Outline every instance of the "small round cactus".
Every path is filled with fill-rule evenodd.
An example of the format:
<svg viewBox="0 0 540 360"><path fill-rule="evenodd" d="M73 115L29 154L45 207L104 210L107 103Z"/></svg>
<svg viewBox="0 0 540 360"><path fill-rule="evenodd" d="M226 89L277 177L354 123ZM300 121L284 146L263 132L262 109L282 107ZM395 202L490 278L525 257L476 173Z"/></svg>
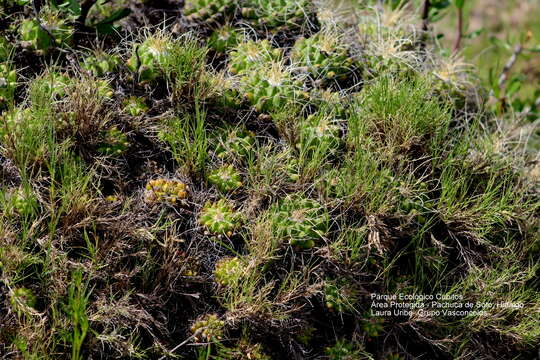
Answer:
<svg viewBox="0 0 540 360"><path fill-rule="evenodd" d="M254 41L249 41L238 45L235 49L230 52L229 69L232 74L241 74L247 71L254 70L260 70L261 64L266 64L270 62L280 62L283 58L283 53L281 49L275 48L271 45L269 41L265 39L266 40Z"/></svg>
<svg viewBox="0 0 540 360"><path fill-rule="evenodd" d="M44 7L40 12L41 25L36 19L29 19L25 20L20 24L19 29L23 47L30 48L41 54L48 52L54 46L58 46L69 42L73 33L72 27L70 27L60 11L54 10L48 7Z"/></svg>
<svg viewBox="0 0 540 360"><path fill-rule="evenodd" d="M98 147L97 151L103 154L111 156L116 155L120 155L126 151L130 145L126 135L116 127L114 126L105 132L104 137L102 144Z"/></svg>
<svg viewBox="0 0 540 360"><path fill-rule="evenodd" d="M208 178L209 183L213 185L220 191L225 193L233 191L237 189L242 186L241 177L239 172L231 165L226 165L214 170L209 173Z"/></svg>
<svg viewBox="0 0 540 360"><path fill-rule="evenodd" d="M149 109L146 103L146 99L142 97L131 96L125 99L123 103L124 107L123 106L123 111L130 115L136 117L145 114Z"/></svg>
<svg viewBox="0 0 540 360"><path fill-rule="evenodd" d="M299 81L294 81L291 73L280 63L273 63L265 64L266 71L257 70L246 74L241 80L241 89L244 93L246 97L258 112L269 112L275 110L281 110L289 104L304 101L309 98L309 94L301 89L302 83Z"/></svg>
<svg viewBox="0 0 540 360"><path fill-rule="evenodd" d="M213 139L216 144L215 154L218 158L225 159L235 159L245 157L251 152L255 143L255 135L254 133L243 128L224 128L217 132L217 136Z"/></svg>
<svg viewBox="0 0 540 360"><path fill-rule="evenodd" d="M161 75L161 67L169 55L170 55L171 43L170 39L163 35L158 35L149 36L143 43L137 43L133 45L132 55L127 62L127 67L133 72L137 73L138 79L141 83L153 81Z"/></svg>
<svg viewBox="0 0 540 360"><path fill-rule="evenodd" d="M245 263L238 257L233 257L231 258L225 258L220 260L216 265L214 273L215 278L217 283L222 286L235 286L244 274L245 268Z"/></svg>
<svg viewBox="0 0 540 360"><path fill-rule="evenodd" d="M222 339L223 333L223 329L225 324L223 320L220 320L217 314L206 314L194 322L190 329L194 336L197 341L218 341Z"/></svg>
<svg viewBox="0 0 540 360"><path fill-rule="evenodd" d="M379 336L384 329L384 319L380 317L372 316L368 313L366 313L364 317L363 323L362 326L363 329L369 337L375 337Z"/></svg>
<svg viewBox="0 0 540 360"><path fill-rule="evenodd" d="M107 74L115 71L118 66L120 62L119 58L117 56L108 54L103 52L96 52L94 55L86 57L83 62L82 67L85 70L89 72L93 75L97 77L101 77Z"/></svg>
<svg viewBox="0 0 540 360"><path fill-rule="evenodd" d="M27 311L28 308L34 308L36 305L36 297L31 290L23 287L14 289L12 293L10 298L10 302L13 309L19 316Z"/></svg>
<svg viewBox="0 0 540 360"><path fill-rule="evenodd" d="M146 201L151 204L158 203L166 203L174 205L187 198L188 194L188 188L186 184L178 180L170 180L162 178L154 179L149 181L146 186Z"/></svg>
<svg viewBox="0 0 540 360"><path fill-rule="evenodd" d="M343 281L339 281L337 282L327 282L324 289L325 299L325 303L328 309L332 311L335 311L340 313L354 311L354 305L357 299L356 294L354 290L350 285Z"/></svg>
<svg viewBox="0 0 540 360"><path fill-rule="evenodd" d="M343 339L337 341L334 345L325 349L326 354L330 360L354 360L362 358L362 351L358 346L353 343Z"/></svg>
<svg viewBox="0 0 540 360"><path fill-rule="evenodd" d="M7 62L5 63L0 63L0 110L8 107L13 100L15 89L17 85L17 76L16 71L9 66Z"/></svg>
<svg viewBox="0 0 540 360"><path fill-rule="evenodd" d="M234 231L240 226L240 214L235 211L223 198L215 203L207 202L201 211L199 218L199 223L205 227L210 234L232 236Z"/></svg>
<svg viewBox="0 0 540 360"><path fill-rule="evenodd" d="M309 38L301 38L297 40L291 52L291 59L296 66L305 67L310 74L315 78L324 82L329 80L336 79L343 80L351 70L354 62L352 58L348 55L347 47L341 42L336 34L328 33L319 33Z"/></svg>
<svg viewBox="0 0 540 360"><path fill-rule="evenodd" d="M329 229L329 217L327 211L317 201L297 196L293 196L289 195L271 209L273 213L272 220L275 236L279 238L288 240L292 246L305 249L313 248L316 242L325 236Z"/></svg>
<svg viewBox="0 0 540 360"><path fill-rule="evenodd" d="M300 142L298 146L303 152L312 153L317 151L320 149L326 152L332 152L336 151L340 144L341 139L340 134L341 130L339 126L332 116L323 114L313 114L300 124Z"/></svg>
<svg viewBox="0 0 540 360"><path fill-rule="evenodd" d="M235 28L229 25L225 25L213 31L208 40L208 44L210 47L218 52L224 53L228 50L238 45L239 41L240 43L241 36Z"/></svg>
<svg viewBox="0 0 540 360"><path fill-rule="evenodd" d="M211 22L217 20L221 16L231 13L233 13L236 7L237 1L233 0L187 0L184 7L184 13L187 19L191 21L195 20Z"/></svg>

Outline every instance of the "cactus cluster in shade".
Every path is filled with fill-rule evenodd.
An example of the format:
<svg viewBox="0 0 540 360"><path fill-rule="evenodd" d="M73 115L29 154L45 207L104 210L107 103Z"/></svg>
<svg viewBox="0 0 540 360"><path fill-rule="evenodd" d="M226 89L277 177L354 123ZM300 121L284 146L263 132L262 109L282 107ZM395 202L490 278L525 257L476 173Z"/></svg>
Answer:
<svg viewBox="0 0 540 360"><path fill-rule="evenodd" d="M362 322L362 328L369 337L376 337L380 335L384 329L384 319L380 317L373 316L372 317L370 313L366 313Z"/></svg>
<svg viewBox="0 0 540 360"><path fill-rule="evenodd" d="M237 4L237 0L186 0L184 8L184 14L188 20L206 21L211 22L230 13L234 13Z"/></svg>
<svg viewBox="0 0 540 360"><path fill-rule="evenodd" d="M16 70L9 66L7 62L5 63L0 63L0 110L6 108L12 102L17 84L17 75Z"/></svg>
<svg viewBox="0 0 540 360"><path fill-rule="evenodd" d="M216 137L213 140L215 144L215 155L221 159L229 159L233 160L245 157L251 152L255 143L255 134L244 128L240 127L238 128L224 128L219 130Z"/></svg>
<svg viewBox="0 0 540 360"><path fill-rule="evenodd" d="M144 97L130 96L123 101L123 111L128 114L132 116L139 116L145 114L149 109L149 108Z"/></svg>
<svg viewBox="0 0 540 360"><path fill-rule="evenodd" d="M337 281L333 282L327 282L324 287L325 303L328 309L341 313L354 311L354 306L357 300L357 295L353 287L345 281Z"/></svg>
<svg viewBox="0 0 540 360"><path fill-rule="evenodd" d="M183 182L179 180L171 180L163 178L155 179L149 181L146 186L146 194L145 198L148 203L166 203L174 205L187 198L188 194L188 186Z"/></svg>
<svg viewBox="0 0 540 360"><path fill-rule="evenodd" d="M283 58L283 49L275 48L267 39L255 41L251 40L240 44L229 53L229 71L234 74L242 74L246 72L261 70L261 65L267 66L266 65L271 62L280 62Z"/></svg>
<svg viewBox="0 0 540 360"><path fill-rule="evenodd" d="M36 305L36 297L33 292L29 289L22 287L14 289L11 295L10 299L10 303L14 311L20 316L25 313L28 308L34 308Z"/></svg>
<svg viewBox="0 0 540 360"><path fill-rule="evenodd" d="M360 349L358 349L358 346L351 342L343 339L338 339L334 345L325 349L325 352L329 360L354 360L362 358L362 354Z"/></svg>
<svg viewBox="0 0 540 360"><path fill-rule="evenodd" d="M108 54L104 52L96 52L95 54L87 57L83 60L82 68L90 73L95 76L100 77L112 72L114 72L120 63L118 56Z"/></svg>
<svg viewBox="0 0 540 360"><path fill-rule="evenodd" d="M241 176L239 172L235 169L233 165L229 164L230 165L225 165L214 170L209 173L208 178L209 183L216 187L220 191L225 193L233 191L241 187L242 185Z"/></svg>
<svg viewBox="0 0 540 360"><path fill-rule="evenodd" d="M344 80L351 71L353 67L354 61L349 55L347 47L339 39L337 34L326 32L320 32L308 38L302 37L297 40L291 52L291 60L295 66L302 67L306 69L314 79L318 79L324 82L333 79Z"/></svg>
<svg viewBox="0 0 540 360"><path fill-rule="evenodd" d="M216 264L214 272L214 276L217 283L222 286L232 286L236 285L245 272L245 263L241 258L237 257L233 257L231 258L223 258Z"/></svg>
<svg viewBox="0 0 540 360"><path fill-rule="evenodd" d="M158 35L154 35L149 37L141 43L137 43L133 44L131 57L127 60L127 67L137 75L137 80L142 83L150 82L158 78L162 73L161 67L170 55L171 47L172 45L170 41L166 36Z"/></svg>
<svg viewBox="0 0 540 360"><path fill-rule="evenodd" d="M320 150L331 153L336 151L340 144L341 140L340 136L341 132L341 129L334 117L323 113L310 114L300 125L299 133L300 135L300 141L298 145L303 152L308 153L312 153Z"/></svg>
<svg viewBox="0 0 540 360"><path fill-rule="evenodd" d="M208 46L218 52L224 53L230 49L238 45L241 41L243 36L237 29L229 25L224 25L213 31L208 40Z"/></svg>
<svg viewBox="0 0 540 360"><path fill-rule="evenodd" d="M25 19L19 26L19 33L22 45L27 48L34 50L40 54L47 53L53 47L59 47L70 42L73 32L73 28L69 25L67 20L63 17L63 13L57 10L52 9L46 6L39 13L41 23L36 19Z"/></svg>
<svg viewBox="0 0 540 360"><path fill-rule="evenodd" d="M293 246L298 248L307 249L312 248L320 240L325 237L329 230L329 216L326 210L321 204L314 200L298 196L289 195L272 208L272 223L275 236L280 239L285 239Z"/></svg>
<svg viewBox="0 0 540 360"><path fill-rule="evenodd" d="M204 341L208 342L219 341L223 336L223 329L225 324L223 320L220 320L217 314L206 314L194 322L190 329L192 333L197 341Z"/></svg>
<svg viewBox="0 0 540 360"><path fill-rule="evenodd" d="M234 210L232 206L225 200L223 199L216 202L207 202L201 211L199 217L199 222L209 234L232 236L234 231L240 226L241 222L240 214Z"/></svg>
<svg viewBox="0 0 540 360"><path fill-rule="evenodd" d="M125 134L120 130L117 127L113 126L104 133L103 140L101 144L97 150L102 154L110 156L118 156L127 151L130 145L126 134Z"/></svg>

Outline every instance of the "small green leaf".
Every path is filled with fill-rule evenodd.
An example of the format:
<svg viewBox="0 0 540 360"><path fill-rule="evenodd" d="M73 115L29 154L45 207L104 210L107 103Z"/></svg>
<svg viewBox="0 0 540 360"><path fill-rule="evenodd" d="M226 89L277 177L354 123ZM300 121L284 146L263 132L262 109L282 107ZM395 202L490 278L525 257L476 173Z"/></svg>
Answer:
<svg viewBox="0 0 540 360"><path fill-rule="evenodd" d="M465 2L465 0L455 0L455 4L458 9L463 9Z"/></svg>

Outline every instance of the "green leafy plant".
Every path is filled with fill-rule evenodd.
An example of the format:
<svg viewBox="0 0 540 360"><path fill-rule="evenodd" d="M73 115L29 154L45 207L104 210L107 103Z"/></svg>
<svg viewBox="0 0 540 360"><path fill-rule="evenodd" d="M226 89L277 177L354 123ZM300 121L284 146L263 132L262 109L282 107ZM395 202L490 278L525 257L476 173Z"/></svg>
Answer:
<svg viewBox="0 0 540 360"><path fill-rule="evenodd" d="M68 302L66 307L66 311L71 320L72 330L71 334L68 337L71 343L72 355L71 359L78 360L83 359L81 352L83 343L90 328L87 312L88 301L91 291L88 292L87 285L83 283L83 277L82 272L78 270L73 273L72 277L72 281L68 290Z"/></svg>
<svg viewBox="0 0 540 360"><path fill-rule="evenodd" d="M371 316L369 312L364 315L364 319L362 323L362 327L363 329L369 337L378 337L384 329L384 319L380 317L375 316Z"/></svg>
<svg viewBox="0 0 540 360"><path fill-rule="evenodd" d="M276 237L282 239L287 240L293 246L298 248L307 249L314 247L317 242L326 236L329 230L329 216L325 208L315 200L310 199L299 196L289 195L277 204L272 207L271 211L273 230Z"/></svg>
<svg viewBox="0 0 540 360"><path fill-rule="evenodd" d="M0 62L2 62L6 61L12 56L13 50L14 47L6 37L2 35L0 35Z"/></svg>
<svg viewBox="0 0 540 360"><path fill-rule="evenodd" d="M160 203L167 203L174 205L187 198L188 194L188 188L186 184L178 180L170 180L162 178L154 179L149 181L146 186L146 194L145 199L149 204Z"/></svg>
<svg viewBox="0 0 540 360"><path fill-rule="evenodd" d="M225 165L210 172L208 176L208 180L210 184L214 185L220 191L225 193L233 191L237 189L242 186L241 177L239 172L235 169L233 165Z"/></svg>
<svg viewBox="0 0 540 360"><path fill-rule="evenodd" d="M207 202L201 211L199 217L199 223L205 227L211 234L232 236L234 231L240 226L240 214L236 212L226 200L222 199L216 202Z"/></svg>

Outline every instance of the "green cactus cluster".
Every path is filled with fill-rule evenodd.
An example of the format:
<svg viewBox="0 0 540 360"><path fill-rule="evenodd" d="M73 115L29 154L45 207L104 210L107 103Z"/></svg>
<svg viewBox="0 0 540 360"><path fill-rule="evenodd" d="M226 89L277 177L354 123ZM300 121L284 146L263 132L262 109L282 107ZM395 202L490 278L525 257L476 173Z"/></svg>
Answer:
<svg viewBox="0 0 540 360"><path fill-rule="evenodd" d="M146 83L156 80L162 73L162 67L171 53L172 44L170 39L166 36L162 34L156 34L149 37L141 43L137 43L133 44L132 53L131 57L127 60L127 66L132 72L137 73L138 81L142 83Z"/></svg>
<svg viewBox="0 0 540 360"><path fill-rule="evenodd" d="M240 82L240 88L242 92L254 108L260 112L268 112L281 110L289 105L303 102L309 98L309 94L302 90L303 83L299 80L295 80L291 72L284 67L282 63L273 62L265 65L265 71L254 71L243 76Z"/></svg>
<svg viewBox="0 0 540 360"><path fill-rule="evenodd" d="M240 127L238 128L223 128L216 132L216 135L213 140L215 144L215 155L221 159L230 159L232 160L246 157L253 149L255 142L255 134L244 128Z"/></svg>
<svg viewBox="0 0 540 360"><path fill-rule="evenodd" d="M272 221L274 234L278 238L288 240L291 245L298 248L307 249L314 247L317 241L321 239L328 233L329 227L329 216L325 208L315 200L310 199L299 196L289 195L272 208Z"/></svg>
<svg viewBox="0 0 540 360"><path fill-rule="evenodd" d="M33 50L40 54L45 54L53 47L60 47L70 43L73 33L73 29L69 24L68 20L62 12L46 6L38 13L42 24L36 19L25 19L19 26L19 32L22 46Z"/></svg>
<svg viewBox="0 0 540 360"><path fill-rule="evenodd" d="M120 63L118 56L108 54L104 52L96 52L95 54L87 57L83 60L82 68L97 77L101 77L109 73L114 72Z"/></svg>
<svg viewBox="0 0 540 360"><path fill-rule="evenodd" d="M199 223L205 228L207 233L217 235L221 235L232 236L234 231L240 226L241 217L226 200L222 199L216 202L207 202L201 211L199 218Z"/></svg>
<svg viewBox="0 0 540 360"><path fill-rule="evenodd" d="M217 314L206 314L194 322L190 329L194 337L198 341L204 341L209 342L218 341L222 339L223 335L223 329L225 324L223 320L220 320Z"/></svg>
<svg viewBox="0 0 540 360"><path fill-rule="evenodd" d="M357 295L353 287L349 286L351 285L344 281L330 282L332 281L326 283L324 289L325 299L325 303L328 309L339 313L350 312L354 311L354 306L357 300Z"/></svg>
<svg viewBox="0 0 540 360"><path fill-rule="evenodd" d="M243 37L241 33L235 28L229 25L225 25L213 31L208 40L208 45L213 49L218 52L223 53L237 46L241 41Z"/></svg>
<svg viewBox="0 0 540 360"><path fill-rule="evenodd" d="M354 360L361 359L362 353L361 349L359 349L357 345L351 342L344 339L338 339L334 345L325 349L325 352L329 360Z"/></svg>
<svg viewBox="0 0 540 360"><path fill-rule="evenodd" d="M234 74L242 74L253 71L261 70L261 66L267 66L268 63L282 61L283 57L283 49L275 48L267 39L255 41L251 40L240 44L229 53L229 71Z"/></svg>
<svg viewBox="0 0 540 360"><path fill-rule="evenodd" d="M145 114L149 109L149 108L144 97L130 96L123 101L123 111L128 114L135 117Z"/></svg>
<svg viewBox="0 0 540 360"><path fill-rule="evenodd" d="M33 292L29 289L22 287L20 287L13 290L10 298L10 302L13 309L17 314L19 316L27 311L28 308L34 308L36 305L36 297Z"/></svg>
<svg viewBox="0 0 540 360"><path fill-rule="evenodd" d="M130 145L126 134L125 134L115 126L113 126L105 132L103 141L101 145L96 149L99 153L110 156L117 156L127 151Z"/></svg>
<svg viewBox="0 0 540 360"><path fill-rule="evenodd" d="M211 22L216 20L225 15L234 13L237 6L237 1L233 0L187 0L184 7L184 13L187 19L193 21L193 20Z"/></svg>
<svg viewBox="0 0 540 360"><path fill-rule="evenodd" d="M306 18L310 16L313 12L313 3L308 0L247 0L242 3L241 15L250 22L253 27L273 32L300 28L305 22Z"/></svg>
<svg viewBox="0 0 540 360"><path fill-rule="evenodd" d="M217 283L222 286L235 286L238 282L245 272L245 263L241 258L237 257L230 258L223 258L216 264L214 274Z"/></svg>
<svg viewBox="0 0 540 360"><path fill-rule="evenodd" d="M209 183L216 187L220 191L224 193L230 192L236 190L242 186L241 176L239 172L235 169L233 165L229 164L230 165L225 165L214 170L209 173L208 178Z"/></svg>
<svg viewBox="0 0 540 360"><path fill-rule="evenodd" d="M344 80L351 71L354 65L354 60L349 55L348 49L340 39L338 35L330 32L321 32L308 38L302 37L297 40L291 52L291 59L293 64L301 68L305 68L314 79L319 80L324 83L335 79L340 80Z"/></svg>
<svg viewBox="0 0 540 360"><path fill-rule="evenodd" d="M7 108L13 100L15 91L17 84L17 75L16 70L9 66L7 62L3 63L0 63L0 110Z"/></svg>
<svg viewBox="0 0 540 360"><path fill-rule="evenodd" d="M155 179L149 181L146 186L146 194L145 199L149 204L162 203L167 203L171 205L175 205L186 199L188 195L188 186L184 182L177 180L171 180L163 178Z"/></svg>
<svg viewBox="0 0 540 360"><path fill-rule="evenodd" d="M362 329L366 332L367 336L372 337L377 337L381 334L384 329L384 319L380 317L372 316L368 313L364 315L364 318L362 324Z"/></svg>
<svg viewBox="0 0 540 360"><path fill-rule="evenodd" d="M297 146L305 153L313 153L319 150L327 152L334 153L339 148L341 141L340 132L341 134L341 129L334 117L323 113L310 114L300 125L300 141Z"/></svg>

